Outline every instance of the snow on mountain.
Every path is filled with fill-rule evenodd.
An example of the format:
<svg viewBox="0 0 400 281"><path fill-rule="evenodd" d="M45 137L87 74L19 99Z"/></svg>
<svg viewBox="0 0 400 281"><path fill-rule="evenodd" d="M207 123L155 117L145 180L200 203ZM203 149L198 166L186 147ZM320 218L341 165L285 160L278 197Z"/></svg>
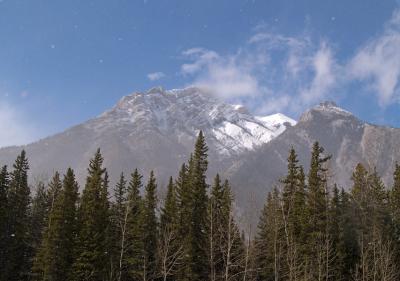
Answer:
<svg viewBox="0 0 400 281"><path fill-rule="evenodd" d="M131 129L132 133L147 130L154 130L164 135L172 134L179 135L183 138L187 136L193 138L201 130L205 131L206 135L216 143L218 153L228 155L254 149L258 146L268 142L283 132L288 125L296 125L295 121L280 113L262 117L253 117L244 106L226 104L209 95L198 88L194 87L183 89L165 90L158 86L144 93L136 93L122 98L115 107L87 125L100 133L106 130L122 127Z"/></svg>

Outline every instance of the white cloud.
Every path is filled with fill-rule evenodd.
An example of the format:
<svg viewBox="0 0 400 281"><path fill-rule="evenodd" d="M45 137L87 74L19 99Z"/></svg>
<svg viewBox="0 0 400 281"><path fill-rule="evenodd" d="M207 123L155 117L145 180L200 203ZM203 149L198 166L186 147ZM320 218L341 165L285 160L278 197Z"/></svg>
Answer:
<svg viewBox="0 0 400 281"><path fill-rule="evenodd" d="M325 42L323 42L318 50L312 58L311 64L314 74L314 76L308 88L302 90L300 96L302 103L307 104L315 102L316 100L320 100L326 97L331 89L336 83L336 73L334 72L335 64L334 58L331 50Z"/></svg>
<svg viewBox="0 0 400 281"><path fill-rule="evenodd" d="M259 90L258 80L252 75L252 70L253 64L249 63L248 59L243 58L238 55L230 56L220 56L215 52L200 48L196 48L185 51L183 55L192 61L181 66L181 70L184 75L194 75L196 79L191 83L197 86L202 87L224 99L255 95Z"/></svg>
<svg viewBox="0 0 400 281"><path fill-rule="evenodd" d="M267 113L279 111L289 111L293 113L298 113L311 104L329 96L332 88L336 81L336 64L331 49L325 41L317 45L306 35L295 37L285 36L268 32L259 32L251 37L245 45L232 54L219 54L214 51L201 48L193 48L183 52L183 57L189 61L181 66L181 74L192 77L191 84L203 87L214 93L219 97L232 102L243 102L259 113Z"/></svg>
<svg viewBox="0 0 400 281"><path fill-rule="evenodd" d="M383 107L399 101L400 95L399 83L400 77L400 10L396 10L393 14L392 18L386 25L382 34L372 39L359 50L349 63L348 68L351 79L358 79L367 83L371 90L378 96L379 104Z"/></svg>
<svg viewBox="0 0 400 281"><path fill-rule="evenodd" d="M296 114L317 103L329 99L340 99L350 88L350 83L358 81L357 86L361 87L365 85L376 94L379 104L383 107L400 101L400 10L396 10L384 27L382 34L376 36L364 44L353 56L346 60L338 61L332 48L327 40L315 40L306 32L296 36L288 36L271 32L264 26L258 27L255 34L242 46L234 53L224 54L202 48L189 49L183 53L183 57L188 60L181 68L181 72L184 76L192 78L191 83L208 89L229 102L241 102L248 106L257 113L267 113L279 111Z"/></svg>
<svg viewBox="0 0 400 281"><path fill-rule="evenodd" d="M156 81L161 79L165 77L165 74L162 72L156 72L152 73L149 73L147 76L148 79L152 81Z"/></svg>
<svg viewBox="0 0 400 281"><path fill-rule="evenodd" d="M213 63L219 59L220 58L218 54L216 52L212 51L202 48L194 48L186 50L182 54L182 55L193 61L191 63L183 64L181 68L182 73L186 75L192 74L197 72L201 70L202 68L207 66Z"/></svg>
<svg viewBox="0 0 400 281"><path fill-rule="evenodd" d="M20 118L20 114L14 108L8 104L4 102L0 102L0 131L2 132L0 135L0 147L15 145L19 145L26 144L30 142L34 139L32 128L27 124Z"/></svg>

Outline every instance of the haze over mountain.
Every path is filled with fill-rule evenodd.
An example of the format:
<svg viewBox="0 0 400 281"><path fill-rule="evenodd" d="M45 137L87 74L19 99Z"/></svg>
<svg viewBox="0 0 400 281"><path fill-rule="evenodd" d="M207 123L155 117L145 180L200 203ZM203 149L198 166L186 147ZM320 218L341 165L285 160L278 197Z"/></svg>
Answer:
<svg viewBox="0 0 400 281"><path fill-rule="evenodd" d="M203 129L209 148L209 176L213 176L218 172L231 180L239 204L247 209L252 208L258 210L264 201L266 194L286 171L286 160L289 148L293 146L298 153L300 162L307 168L310 160L310 150L314 141L318 140L328 153L333 155L330 165L333 171L332 181L344 187L349 186L351 171L359 161L371 168L376 166L386 183L390 182L391 175L395 161L400 159L400 150L398 143L400 136L400 129L371 125L360 120L351 113L330 102L323 103L305 112L297 122L280 113L268 116L254 116L242 106L227 104L218 100L201 89L194 87L184 89L166 90L159 87L144 93L136 93L124 97L110 110L93 119L55 135L25 146L2 148L0 152L0 163L10 165L22 149L26 149L30 162L32 176L49 177L57 170L63 172L69 165L76 170L78 180L82 183L86 175L86 169L89 161L96 149L100 147L105 160L105 164L114 183L123 170L127 175L136 167L146 175L154 168L160 187L164 187L169 176L175 176L181 164L187 160L192 150L198 132Z"/></svg>

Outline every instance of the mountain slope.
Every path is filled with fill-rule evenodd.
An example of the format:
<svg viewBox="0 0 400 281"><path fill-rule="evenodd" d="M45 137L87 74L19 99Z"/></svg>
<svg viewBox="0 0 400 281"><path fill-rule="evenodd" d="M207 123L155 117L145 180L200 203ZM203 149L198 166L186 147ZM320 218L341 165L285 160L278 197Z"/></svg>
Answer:
<svg viewBox="0 0 400 281"><path fill-rule="evenodd" d="M300 162L308 169L312 144L317 140L324 147L327 154L332 154L333 158L330 162L332 181L343 187L349 187L351 183L351 174L356 164L360 162L371 168L376 167L387 184L391 184L391 178L395 162L400 160L400 129L376 126L363 122L349 112L342 109L330 102L325 102L311 109L303 114L296 126L291 127L270 142L253 152L248 153L242 157L242 161L231 168L228 173L237 188L247 188L248 192L240 192L238 195L243 202L249 202L249 195L254 194L256 205L261 207L267 191L271 189L286 172L286 161L290 147L293 146L298 154Z"/></svg>
<svg viewBox="0 0 400 281"><path fill-rule="evenodd" d="M283 115L257 118L248 113L244 107L222 103L201 90L196 88L166 91L161 88L154 88L144 93L136 93L124 97L110 110L93 119L58 134L23 147L12 147L0 149L0 163L11 164L22 148L26 149L30 162L32 176L49 177L55 170L64 171L69 165L75 169L80 183L84 180L89 160L97 148L101 148L105 161L105 165L108 169L114 182L121 171L129 173L137 166L145 175L153 168L162 186L169 175L175 175L182 162L186 161L193 148L196 137L200 129L204 131L210 150L210 175L223 170L235 163L240 156L247 151L255 149L280 134L290 125L295 125L295 121Z"/></svg>

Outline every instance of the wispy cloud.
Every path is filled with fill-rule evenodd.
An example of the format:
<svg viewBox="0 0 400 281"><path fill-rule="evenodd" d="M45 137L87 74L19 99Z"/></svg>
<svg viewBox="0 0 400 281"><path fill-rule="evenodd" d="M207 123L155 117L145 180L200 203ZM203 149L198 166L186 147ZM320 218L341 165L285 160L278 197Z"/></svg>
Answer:
<svg viewBox="0 0 400 281"><path fill-rule="evenodd" d="M308 87L300 91L300 98L303 103L307 104L326 98L337 81L337 73L335 72L335 68L336 63L331 49L326 42L322 42L320 47L311 59L311 64L310 66L314 73L313 77Z"/></svg>
<svg viewBox="0 0 400 281"><path fill-rule="evenodd" d="M194 85L205 88L209 91L214 93L222 98L231 98L256 95L259 91L259 87L257 79L252 74L254 63L250 62L248 58L244 58L239 54L228 56L221 56L215 52L201 48L194 48L183 52L183 56L192 62L181 65L181 71L183 75L192 75L196 78L193 82Z"/></svg>
<svg viewBox="0 0 400 281"><path fill-rule="evenodd" d="M149 73L147 76L147 78L151 81L156 81L161 79L165 77L166 75L162 72L156 72L152 73Z"/></svg>
<svg viewBox="0 0 400 281"><path fill-rule="evenodd" d="M183 57L189 61L181 65L181 74L192 77L191 84L203 87L214 93L218 96L226 100L245 103L250 106L258 112L268 112L285 110L295 112L301 111L305 107L319 99L327 97L336 81L335 68L336 63L331 49L326 42L315 43L306 35L291 37L273 33L263 30L257 32L246 43L233 54L220 54L214 51L201 48L193 48L183 52Z"/></svg>
<svg viewBox="0 0 400 281"><path fill-rule="evenodd" d="M215 93L220 97L229 101L245 103L258 113L266 113L280 111L296 114L301 112L308 107L323 100L343 98L343 93L350 89L350 84L357 82L359 87L365 87L376 95L378 102L382 108L394 103L400 102L400 10L396 10L383 28L382 33L374 37L359 48L357 52L349 58L339 61L335 55L335 50L327 39L315 39L306 32L295 36L290 36L272 32L265 26L257 27L254 34L234 53L224 54L198 47L187 50L182 54L186 61L181 67L181 74L191 78L191 84L204 87Z"/></svg>
<svg viewBox="0 0 400 281"><path fill-rule="evenodd" d="M367 83L370 89L377 95L380 104L383 108L388 105L399 101L400 95L399 83L400 77L400 11L396 10L390 20L386 25L382 34L372 39L361 48L350 62L348 68L351 78L358 79Z"/></svg>

